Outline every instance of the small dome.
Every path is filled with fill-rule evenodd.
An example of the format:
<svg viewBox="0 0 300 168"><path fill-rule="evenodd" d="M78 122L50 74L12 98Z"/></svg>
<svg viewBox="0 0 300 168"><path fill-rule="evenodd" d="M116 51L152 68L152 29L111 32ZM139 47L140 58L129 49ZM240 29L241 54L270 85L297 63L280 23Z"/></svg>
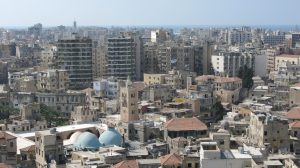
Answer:
<svg viewBox="0 0 300 168"><path fill-rule="evenodd" d="M101 145L99 141L98 140L97 136L89 132L85 132L81 134L80 134L75 143L74 144L75 147L83 149L85 148L90 149L98 149Z"/></svg>
<svg viewBox="0 0 300 168"><path fill-rule="evenodd" d="M69 142L73 144L75 143L78 138L82 133L83 132L78 131L74 133L73 133L69 139Z"/></svg>
<svg viewBox="0 0 300 168"><path fill-rule="evenodd" d="M122 142L122 137L120 133L118 131L111 127L110 127L100 135L99 140L102 146L114 145L121 146Z"/></svg>

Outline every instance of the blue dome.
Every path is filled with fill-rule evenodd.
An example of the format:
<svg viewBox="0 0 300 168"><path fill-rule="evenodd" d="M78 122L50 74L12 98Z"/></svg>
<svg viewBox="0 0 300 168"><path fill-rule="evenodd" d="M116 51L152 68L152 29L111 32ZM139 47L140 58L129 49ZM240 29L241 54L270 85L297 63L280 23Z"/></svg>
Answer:
<svg viewBox="0 0 300 168"><path fill-rule="evenodd" d="M99 140L102 146L114 145L121 146L122 142L122 137L121 135L118 131L113 128L110 128L109 126L108 130L107 130L100 135Z"/></svg>
<svg viewBox="0 0 300 168"><path fill-rule="evenodd" d="M99 141L98 140L97 136L89 132L85 132L81 134L80 134L76 140L76 142L74 144L75 147L82 149L86 148L87 149L98 149L101 145Z"/></svg>

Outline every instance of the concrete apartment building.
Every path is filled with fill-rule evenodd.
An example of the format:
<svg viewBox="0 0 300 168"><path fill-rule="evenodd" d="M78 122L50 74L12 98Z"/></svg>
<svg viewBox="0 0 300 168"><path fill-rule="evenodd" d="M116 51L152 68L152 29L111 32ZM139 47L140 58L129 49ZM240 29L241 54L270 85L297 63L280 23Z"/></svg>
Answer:
<svg viewBox="0 0 300 168"><path fill-rule="evenodd" d="M221 76L227 76L232 77L237 76L240 69L241 68L245 66L246 66L249 68L255 68L255 53L249 52L241 52L243 53L237 52L222 52L218 54L220 55L212 55L211 61L215 74Z"/></svg>
<svg viewBox="0 0 300 168"><path fill-rule="evenodd" d="M280 151L285 152L289 151L289 136L288 127L289 127L287 119L283 119L276 116L272 116L271 114L267 113L259 112L255 112L257 113L251 113L250 118L250 123L247 134L248 132L249 143L253 144L254 146L261 147L265 147L271 150L276 153L280 150Z"/></svg>
<svg viewBox="0 0 300 168"><path fill-rule="evenodd" d="M60 70L61 69L67 70L67 71L69 75L70 85L69 85L71 89L84 89L90 87L92 83L92 58L94 53L93 52L93 44L91 39L85 38L81 38L77 36L72 39L66 39L58 40L57 45L57 64Z"/></svg>
<svg viewBox="0 0 300 168"><path fill-rule="evenodd" d="M106 72L107 65L106 67L107 61L107 49L105 45L97 45L96 43L93 45L98 46L93 48L95 54L93 54L93 62L92 60L93 68L93 79L101 78L105 76Z"/></svg>
<svg viewBox="0 0 300 168"><path fill-rule="evenodd" d="M203 56L203 47L198 45L197 46L189 45L178 44L168 43L161 44L153 43L145 43L143 51L144 60L143 65L144 73L166 73L173 69L184 71L196 72L198 74L202 74L203 70L202 62Z"/></svg>
<svg viewBox="0 0 300 168"><path fill-rule="evenodd" d="M281 35L267 34L268 35L264 35L262 38L262 40L265 46L266 44L268 45L275 46L281 44L283 44L285 40L285 35Z"/></svg>
<svg viewBox="0 0 300 168"><path fill-rule="evenodd" d="M234 168L239 168L252 167L252 157L249 153L237 150L221 150L218 145L217 142L201 142L200 145L200 167L207 168L213 167L216 168L225 168L229 167Z"/></svg>
<svg viewBox="0 0 300 168"><path fill-rule="evenodd" d="M63 70L49 69L51 70L42 71L38 72L37 77L37 83L36 81L37 90L42 91L52 91L67 90L69 87L69 75L67 70Z"/></svg>
<svg viewBox="0 0 300 168"><path fill-rule="evenodd" d="M49 45L45 47L44 47L42 51L41 52L41 56L42 66L45 67L49 67L53 66L54 60L53 62L54 57L54 53L58 50L57 49L55 46Z"/></svg>
<svg viewBox="0 0 300 168"><path fill-rule="evenodd" d="M291 47L293 48L297 48L298 47L299 49L300 43L300 33L294 33L292 34L291 35Z"/></svg>
<svg viewBox="0 0 300 168"><path fill-rule="evenodd" d="M0 61L0 84L7 84L8 82L8 66L7 62Z"/></svg>
<svg viewBox="0 0 300 168"><path fill-rule="evenodd" d="M238 44L242 43L251 42L252 40L252 33L248 31L244 31L236 29L233 29L228 31L228 43L231 44Z"/></svg>
<svg viewBox="0 0 300 168"><path fill-rule="evenodd" d="M95 91L96 96L111 98L111 99L119 97L118 96L118 92L120 88L119 87L119 80L116 79L118 78L112 77L108 77L107 79L101 78L95 79L93 82L93 88Z"/></svg>
<svg viewBox="0 0 300 168"><path fill-rule="evenodd" d="M273 71L274 71L275 67L275 57L280 54L280 51L276 48L271 48L266 50L267 62L267 73L269 73Z"/></svg>
<svg viewBox="0 0 300 168"><path fill-rule="evenodd" d="M275 65L274 69L275 71L279 70L280 67L286 67L286 66L288 62L292 65L299 65L300 63L300 55L294 55L283 54L275 56Z"/></svg>
<svg viewBox="0 0 300 168"><path fill-rule="evenodd" d="M108 77L112 76L118 78L116 79L126 80L129 75L133 80L134 80L138 78L137 73L137 66L138 62L137 60L140 55L137 50L137 43L136 43L134 38L130 36L119 36L121 37L109 38L108 38L107 59L107 67L106 76Z"/></svg>

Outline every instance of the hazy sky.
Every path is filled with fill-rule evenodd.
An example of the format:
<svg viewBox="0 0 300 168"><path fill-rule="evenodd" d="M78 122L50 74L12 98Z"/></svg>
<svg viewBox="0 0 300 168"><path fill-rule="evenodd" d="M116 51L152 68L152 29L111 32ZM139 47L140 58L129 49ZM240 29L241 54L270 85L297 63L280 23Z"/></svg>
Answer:
<svg viewBox="0 0 300 168"><path fill-rule="evenodd" d="M28 26L39 22L46 26L71 25L74 19L80 25L95 25L100 26L123 25L267 25L272 24L281 25L285 24L300 25L300 0L0 0L0 27L7 26Z"/></svg>

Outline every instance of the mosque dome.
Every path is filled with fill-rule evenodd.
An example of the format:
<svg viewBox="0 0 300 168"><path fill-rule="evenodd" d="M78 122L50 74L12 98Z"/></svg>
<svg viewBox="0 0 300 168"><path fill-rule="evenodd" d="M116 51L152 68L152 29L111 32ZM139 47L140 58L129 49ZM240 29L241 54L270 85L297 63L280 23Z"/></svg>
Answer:
<svg viewBox="0 0 300 168"><path fill-rule="evenodd" d="M69 139L69 142L72 144L74 144L78 138L82 133L83 132L78 131L74 133L73 133Z"/></svg>
<svg viewBox="0 0 300 168"><path fill-rule="evenodd" d="M85 132L81 134L80 134L74 144L75 147L83 149L85 148L88 149L98 149L101 145L96 135L93 134L89 132Z"/></svg>
<svg viewBox="0 0 300 168"><path fill-rule="evenodd" d="M99 142L100 142L102 146L114 145L121 146L122 142L122 136L116 129L112 127L108 127L108 129L101 134L99 138Z"/></svg>

